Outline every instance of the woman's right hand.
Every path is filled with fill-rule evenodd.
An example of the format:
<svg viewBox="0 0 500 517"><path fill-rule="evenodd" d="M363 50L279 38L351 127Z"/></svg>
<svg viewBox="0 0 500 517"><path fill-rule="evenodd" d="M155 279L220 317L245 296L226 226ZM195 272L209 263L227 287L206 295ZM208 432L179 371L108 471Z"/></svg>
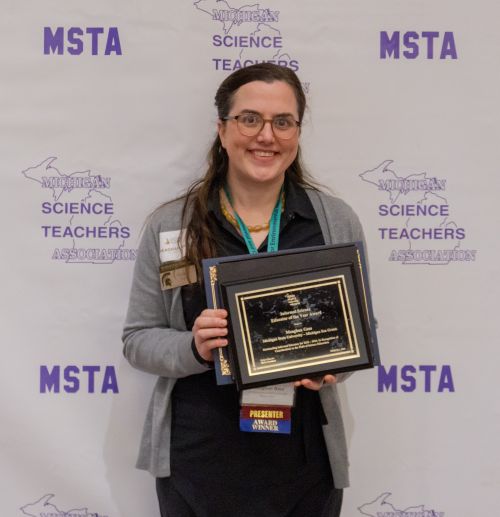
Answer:
<svg viewBox="0 0 500 517"><path fill-rule="evenodd" d="M192 331L196 348L200 356L206 361L212 361L212 349L225 346L229 343L225 337L227 334L227 311L223 309L205 309L196 319L193 326Z"/></svg>

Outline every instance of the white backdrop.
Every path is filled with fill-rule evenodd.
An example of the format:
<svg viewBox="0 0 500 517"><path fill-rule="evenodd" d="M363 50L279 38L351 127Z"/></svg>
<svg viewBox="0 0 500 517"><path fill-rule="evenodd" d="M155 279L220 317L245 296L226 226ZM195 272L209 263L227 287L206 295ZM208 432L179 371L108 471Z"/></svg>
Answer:
<svg viewBox="0 0 500 517"><path fill-rule="evenodd" d="M372 286L383 364L379 371L359 372L342 387L351 453L351 488L345 492L344 517L399 515L461 517L495 515L500 491L499 444L500 412L497 394L498 332L499 217L495 204L500 182L497 176L500 106L498 3L486 0L461 5L451 1L352 0L293 2L274 0L248 5L232 0L170 1L2 0L0 23L0 111L2 262L2 408L1 445L2 515L130 517L158 515L151 477L133 468L146 406L154 379L133 369L122 359L120 338L140 229L148 213L163 201L173 197L204 171L204 158L217 121L212 99L218 84L234 68L256 60L274 60L296 69L308 92L309 106L302 137L305 160L312 174L353 206L364 224L370 255ZM403 206L431 210L431 215L400 215ZM79 214L81 201L92 207L93 213Z"/></svg>

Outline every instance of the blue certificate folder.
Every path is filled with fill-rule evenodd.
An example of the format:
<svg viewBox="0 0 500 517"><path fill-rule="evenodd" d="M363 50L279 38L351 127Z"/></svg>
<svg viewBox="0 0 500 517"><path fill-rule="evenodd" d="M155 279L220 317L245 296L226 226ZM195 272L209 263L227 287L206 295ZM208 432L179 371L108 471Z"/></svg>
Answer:
<svg viewBox="0 0 500 517"><path fill-rule="evenodd" d="M312 275L317 278L339 270L343 275L347 272L349 286L347 295L350 299L357 298L351 304L354 308L352 319L355 327L360 338L363 358L356 360L326 364L323 369L319 368L318 375L329 371L340 372L372 367L380 364L376 327L371 298L363 243L358 242L338 245L328 245L252 255L242 255L207 259L203 260L204 283L208 308L225 308L229 312L228 330L229 346L213 350L217 383L221 385L236 382L240 390L261 385L276 384L297 378L307 370L296 369L286 373L260 375L258 369L253 373L245 372L241 340L245 341L235 315L234 292L238 291L236 298L256 286L271 284L270 290L283 289L290 281L305 278ZM262 359L264 363L280 356L281 347L276 347L274 357ZM237 277L240 271L244 272L249 270L253 271L249 277ZM230 282L220 282L221 272L226 278L233 276ZM294 355L289 363L297 362L297 356ZM356 258L346 262L346 256ZM247 328L247 342L251 333ZM316 348L309 344L310 349Z"/></svg>

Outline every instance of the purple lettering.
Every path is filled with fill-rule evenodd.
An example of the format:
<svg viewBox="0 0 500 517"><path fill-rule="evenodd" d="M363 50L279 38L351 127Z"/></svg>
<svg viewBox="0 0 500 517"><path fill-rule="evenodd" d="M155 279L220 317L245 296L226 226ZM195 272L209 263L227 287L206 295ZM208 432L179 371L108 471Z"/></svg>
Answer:
<svg viewBox="0 0 500 517"><path fill-rule="evenodd" d="M389 369L389 371L386 371L384 366L378 366L378 392L388 391L397 392L397 365L392 365Z"/></svg>
<svg viewBox="0 0 500 517"><path fill-rule="evenodd" d="M68 31L68 35L67 37L68 41L68 45L67 49L70 54L75 55L80 55L83 51L83 40L79 37L83 36L83 30L77 27L71 27Z"/></svg>
<svg viewBox="0 0 500 517"><path fill-rule="evenodd" d="M48 366L42 365L40 367L40 392L43 393L49 392L53 390L55 393L59 393L60 387L60 367L55 365L49 373Z"/></svg>
<svg viewBox="0 0 500 517"><path fill-rule="evenodd" d="M51 27L44 27L44 54L47 55L51 53L63 54L64 40L64 31L63 27L58 27L53 34Z"/></svg>
<svg viewBox="0 0 500 517"><path fill-rule="evenodd" d="M64 378L66 382L64 389L67 393L76 393L79 389L80 384L78 378L79 370L78 366L70 365L65 367L64 372Z"/></svg>
<svg viewBox="0 0 500 517"><path fill-rule="evenodd" d="M122 55L122 52L118 29L117 27L110 27L108 33L105 51L105 55L110 55L112 52L118 55Z"/></svg>
<svg viewBox="0 0 500 517"><path fill-rule="evenodd" d="M457 52L453 32L445 32L444 34L442 47L441 52L440 59L445 59L446 57L450 57L453 59L457 59Z"/></svg>
<svg viewBox="0 0 500 517"><path fill-rule="evenodd" d="M436 366L434 365L419 365L419 370L424 372L424 386L425 392L430 392L431 390L431 373L436 370Z"/></svg>
<svg viewBox="0 0 500 517"><path fill-rule="evenodd" d="M89 27L85 30L87 34L91 34L91 39L92 55L97 55L98 53L98 36L104 32L104 29L100 27Z"/></svg>
<svg viewBox="0 0 500 517"><path fill-rule="evenodd" d="M416 59L419 54L419 50L418 43L414 41L419 39L419 35L416 32L410 31L404 34L403 39L403 44L408 50L403 51L404 56L409 59Z"/></svg>
<svg viewBox="0 0 500 517"><path fill-rule="evenodd" d="M404 365L401 369L401 380L407 383L405 385L402 381L401 389L406 392L411 392L415 391L416 385L416 380L414 376L416 370L414 366L410 365Z"/></svg>
<svg viewBox="0 0 500 517"><path fill-rule="evenodd" d="M95 373L100 371L100 367L98 366L83 366L81 371L89 373L88 374L88 393L94 393L95 389Z"/></svg>
<svg viewBox="0 0 500 517"><path fill-rule="evenodd" d="M439 382L438 388L438 392L443 392L445 389L451 392L455 392L454 384L452 375L451 366L449 365L443 365Z"/></svg>
<svg viewBox="0 0 500 517"><path fill-rule="evenodd" d="M118 388L118 384L115 370L113 366L106 366L104 376L101 393L105 393L108 391L112 391L114 394L119 392Z"/></svg>
<svg viewBox="0 0 500 517"><path fill-rule="evenodd" d="M433 51L434 49L434 39L439 37L439 32L433 31L426 31L422 32L422 37L427 39L427 58L429 59L433 59L434 55Z"/></svg>
<svg viewBox="0 0 500 517"><path fill-rule="evenodd" d="M399 38L400 34L398 30L394 32L390 38L386 31L380 31L380 58L385 59L392 56L396 59L399 59Z"/></svg>

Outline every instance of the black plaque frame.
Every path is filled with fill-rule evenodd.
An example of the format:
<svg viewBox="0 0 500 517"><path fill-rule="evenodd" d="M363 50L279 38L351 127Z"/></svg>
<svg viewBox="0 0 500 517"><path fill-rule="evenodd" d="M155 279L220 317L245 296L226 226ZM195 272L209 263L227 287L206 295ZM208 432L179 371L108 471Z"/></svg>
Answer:
<svg viewBox="0 0 500 517"><path fill-rule="evenodd" d="M325 246L241 257L234 257L211 260L206 274L211 277L212 295L217 291L220 305L229 311L229 360L231 372L239 390L260 386L372 367L379 363L378 350L362 247L359 243L337 246Z"/></svg>

